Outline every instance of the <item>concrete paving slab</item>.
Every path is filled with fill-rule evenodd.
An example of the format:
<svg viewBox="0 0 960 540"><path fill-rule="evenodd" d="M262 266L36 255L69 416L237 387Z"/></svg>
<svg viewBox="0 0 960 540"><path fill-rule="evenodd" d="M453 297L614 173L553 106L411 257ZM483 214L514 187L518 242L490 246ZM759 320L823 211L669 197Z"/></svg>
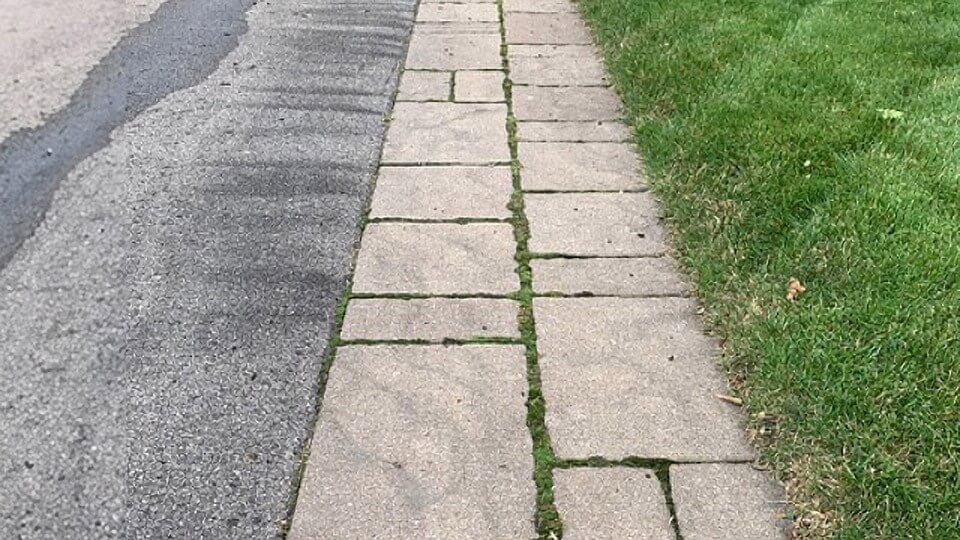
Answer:
<svg viewBox="0 0 960 540"><path fill-rule="evenodd" d="M510 157L507 142L505 122L507 111L504 104L417 103L404 102L395 104L392 120L388 129L382 155L382 163L435 163L484 164L510 161Z"/></svg>
<svg viewBox="0 0 960 540"><path fill-rule="evenodd" d="M469 167L460 166L392 167L381 167L373 197L370 214L371 218L451 219L460 218L509 218L512 214L507 207L512 191L512 181L510 168L506 166L491 166Z"/></svg>
<svg viewBox="0 0 960 540"><path fill-rule="evenodd" d="M499 22L477 21L473 22L421 22L416 24L413 31L413 35L417 36L442 35L469 35L482 34L493 35L499 39L500 35Z"/></svg>
<svg viewBox="0 0 960 540"><path fill-rule="evenodd" d="M535 536L531 515L535 504L530 437L525 425L526 413L524 398L527 387L522 346L341 346L331 373L289 537L294 540L330 538L344 539L391 538L529 538Z"/></svg>
<svg viewBox="0 0 960 540"><path fill-rule="evenodd" d="M378 340L419 339L438 341L448 338L455 339L468 339L478 337L519 337L517 318L518 312L518 302L505 299L471 298L384 299L373 298L369 299L352 299L349 303L344 319L341 337L348 340L363 339Z"/></svg>
<svg viewBox="0 0 960 540"><path fill-rule="evenodd" d="M584 294L620 296L683 295L686 289L675 263L670 257L658 257L630 259L625 258L573 259L536 259L531 262L534 290L539 293L556 292L572 295Z"/></svg>
<svg viewBox="0 0 960 540"><path fill-rule="evenodd" d="M515 115L519 121L529 120L550 121L607 121L621 119L620 103L616 94L612 89L603 87L543 87L514 85L513 90L513 105Z"/></svg>
<svg viewBox="0 0 960 540"><path fill-rule="evenodd" d="M520 142L518 146L519 159L522 165L522 186L524 190L566 191L589 190L636 190L644 186L639 172L639 160L632 144L622 143Z"/></svg>
<svg viewBox="0 0 960 540"><path fill-rule="evenodd" d="M552 13L575 13L579 12L577 4L568 0L504 0L503 4L505 12Z"/></svg>
<svg viewBox="0 0 960 540"><path fill-rule="evenodd" d="M592 44L592 37L577 13L538 13L506 12L504 21L507 43L511 44Z"/></svg>
<svg viewBox="0 0 960 540"><path fill-rule="evenodd" d="M496 0L457 0L457 3L479 3L484 4L482 3L496 4ZM436 3L449 3L449 0L421 0L421 4Z"/></svg>
<svg viewBox="0 0 960 540"><path fill-rule="evenodd" d="M513 259L515 249L512 228L509 224L491 223L451 224L375 223L366 227L357 261L353 285L354 293L392 293L467 294L479 293L504 294L517 290L519 286Z"/></svg>
<svg viewBox="0 0 960 540"><path fill-rule="evenodd" d="M730 393L715 363L717 345L705 336L695 314L696 302L686 298L535 298L534 311L538 334L538 351L546 408L546 421L556 453L561 458L584 458L596 455L615 460L633 456L681 461L748 460L755 454L742 435L737 408L719 399L717 395Z"/></svg>
<svg viewBox="0 0 960 540"><path fill-rule="evenodd" d="M659 256L665 252L665 233L659 221L659 211L651 193L558 193L554 194L525 194L525 208L530 230L529 249L536 253L553 253L586 256Z"/></svg>
<svg viewBox="0 0 960 540"><path fill-rule="evenodd" d="M518 141L544 142L629 142L631 138L629 128L620 122L599 120L601 121L557 121L553 122L531 121L518 121Z"/></svg>
<svg viewBox="0 0 960 540"><path fill-rule="evenodd" d="M409 70L402 73L396 101L449 101L452 78L452 74L448 72L426 71L417 71Z"/></svg>
<svg viewBox="0 0 960 540"><path fill-rule="evenodd" d="M560 86L604 86L608 85L606 72L592 46L588 45L512 45L507 49L512 81L519 85Z"/></svg>
<svg viewBox="0 0 960 540"><path fill-rule="evenodd" d="M749 464L712 463L676 465L670 467L671 485L680 531L685 540L781 540L787 538L788 519L784 503L785 497L782 487L775 483L765 472L756 470Z"/></svg>
<svg viewBox="0 0 960 540"><path fill-rule="evenodd" d="M564 538L571 540L659 540L675 538L665 498L658 479L652 470L637 468L611 467L607 468L590 468L556 469L554 473L554 493L556 504L564 525Z"/></svg>
<svg viewBox="0 0 960 540"><path fill-rule="evenodd" d="M458 71L455 75L455 100L461 102L505 102L505 96L503 88L504 74L500 71Z"/></svg>
<svg viewBox="0 0 960 540"><path fill-rule="evenodd" d="M499 16L496 4L488 3L425 3L419 7L416 22L499 22Z"/></svg>
<svg viewBox="0 0 960 540"><path fill-rule="evenodd" d="M441 70L496 69L501 68L500 45L500 36L495 33L483 34L471 34L459 33L455 34L439 33L441 30L449 32L450 28L444 25L418 25L411 38L406 60L405 69ZM458 32L465 32L463 28Z"/></svg>

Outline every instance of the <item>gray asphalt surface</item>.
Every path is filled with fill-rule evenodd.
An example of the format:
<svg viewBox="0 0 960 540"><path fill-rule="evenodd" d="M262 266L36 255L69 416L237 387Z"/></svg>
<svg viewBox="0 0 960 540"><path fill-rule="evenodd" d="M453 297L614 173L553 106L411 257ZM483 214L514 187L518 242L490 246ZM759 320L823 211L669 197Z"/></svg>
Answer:
<svg viewBox="0 0 960 540"><path fill-rule="evenodd" d="M38 128L18 132L0 144L0 268L4 265L41 219L60 180L81 161L108 143L110 132L176 90L196 85L212 73L224 56L236 47L238 38L246 29L244 14L254 0L235 0L223 3L206 0L168 0L144 23L122 38L119 44L96 66L66 107L51 116Z"/></svg>
<svg viewBox="0 0 960 540"><path fill-rule="evenodd" d="M85 88L108 99L106 119L112 135L94 130L91 141L59 141L80 148L64 159L70 170L33 195L46 213L0 273L0 538L269 538L278 534L316 402L317 379L338 299L348 274L359 221L380 151L383 127L412 23L414 0L329 2L302 0L256 3L245 12L247 31L232 51L229 46L243 26L245 0L211 11L217 0L169 0L154 19L122 43L105 62L129 58L122 71L137 70L155 82L140 88L128 72L117 76L120 86L92 80ZM157 38L180 41L172 54L182 59L151 75L151 61L164 62L165 52L136 48ZM2 171L29 170L36 153L2 153ZM80 114L73 104L62 120L66 137L85 137L67 115ZM211 32L232 33L226 41L197 37ZM105 64L92 77L117 73ZM92 88L114 89L117 95L98 94ZM150 95L135 99L128 94L142 90Z"/></svg>

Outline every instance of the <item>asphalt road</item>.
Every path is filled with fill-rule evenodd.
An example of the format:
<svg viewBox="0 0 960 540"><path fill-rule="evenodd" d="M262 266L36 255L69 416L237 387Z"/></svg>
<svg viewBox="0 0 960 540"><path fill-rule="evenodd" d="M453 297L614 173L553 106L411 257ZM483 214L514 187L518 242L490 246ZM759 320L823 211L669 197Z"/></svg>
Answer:
<svg viewBox="0 0 960 540"><path fill-rule="evenodd" d="M412 24L414 0L274 1L166 0L150 20L130 32L92 71L67 107L38 127L11 135L0 148L0 227L8 236L0 286L0 538L270 538L284 520L302 445L312 426L318 376L337 301L344 286L382 140L383 126Z"/></svg>
<svg viewBox="0 0 960 540"><path fill-rule="evenodd" d="M40 221L60 180L82 161L107 143L112 130L140 113L174 91L198 84L211 74L226 54L236 47L238 35L245 31L244 13L253 0L235 0L222 6L215 2L200 0L171 0L162 4L149 20L130 31L92 68L88 66L111 40L107 37L85 41L83 35L111 34L108 30L99 31L97 18L86 22L81 28L73 29L65 22L81 9L71 0L67 0L68 13L54 18L55 23L46 32L20 41L7 38L6 51L24 50L23 60L7 67L13 76L23 78L3 99L3 115L8 118L24 110L25 121L38 110L40 102L47 103L46 120L31 129L21 129L0 143L0 267L7 262ZM58 47L45 47L47 54L60 59L51 65L47 57L29 54L37 44L52 41L70 29L78 33ZM89 70L89 74L65 106L57 107L81 69L71 69L76 63ZM51 16L50 9L32 9L21 4L13 15L38 12ZM70 55L65 52L70 44L85 50L83 54ZM111 9L115 7L110 0L94 0L102 5L91 8ZM125 12L121 10L111 28L122 27ZM39 16L24 16L26 26ZM25 96L49 96L41 100L29 99ZM40 58L33 68L24 64ZM5 52L5 56L16 58L15 53ZM31 92L23 95L24 86ZM141 10L152 7L148 2Z"/></svg>
<svg viewBox="0 0 960 540"><path fill-rule="evenodd" d="M148 20L163 0L44 0L0 0L0 97L0 143L14 131L40 126L44 121L44 116L53 113L69 103L71 95L80 87L89 72L117 43L124 34Z"/></svg>

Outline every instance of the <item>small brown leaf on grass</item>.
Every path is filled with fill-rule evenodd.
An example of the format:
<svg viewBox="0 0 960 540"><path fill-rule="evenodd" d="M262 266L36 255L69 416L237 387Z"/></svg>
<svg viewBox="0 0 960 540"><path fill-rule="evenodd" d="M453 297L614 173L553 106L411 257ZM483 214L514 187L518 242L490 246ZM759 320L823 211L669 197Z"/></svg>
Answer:
<svg viewBox="0 0 960 540"><path fill-rule="evenodd" d="M736 397L726 395L718 394L717 397L721 400L741 407L743 403L741 399Z"/></svg>
<svg viewBox="0 0 960 540"><path fill-rule="evenodd" d="M802 293L806 290L806 287L802 285L798 279L794 277L790 277L788 283L788 291L786 297L786 299L793 301Z"/></svg>

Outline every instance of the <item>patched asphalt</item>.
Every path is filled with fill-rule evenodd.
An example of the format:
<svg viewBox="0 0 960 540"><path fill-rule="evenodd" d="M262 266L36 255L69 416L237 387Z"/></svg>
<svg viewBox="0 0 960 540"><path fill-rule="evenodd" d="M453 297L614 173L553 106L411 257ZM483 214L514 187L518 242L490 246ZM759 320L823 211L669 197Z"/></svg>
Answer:
<svg viewBox="0 0 960 540"><path fill-rule="evenodd" d="M259 2L244 12L245 0L217 10L212 2L168 1L147 26L130 34L176 40L184 62L163 64L175 81L137 103L106 115L108 129L69 143L78 147L27 211L30 232L20 231L0 276L0 486L0 538L152 537L261 538L277 535L286 516L304 442L312 426L319 374L337 303L345 284L382 142L383 131L412 24L414 1ZM108 57L125 58L122 47L141 48L128 65L150 72L151 50L127 39ZM36 152L12 155L2 153L2 171L30 170ZM230 33L226 42L197 37L210 32ZM209 19L218 13L231 23L228 30ZM105 65L92 72L92 78L115 72ZM246 23L235 49L228 46Z"/></svg>

